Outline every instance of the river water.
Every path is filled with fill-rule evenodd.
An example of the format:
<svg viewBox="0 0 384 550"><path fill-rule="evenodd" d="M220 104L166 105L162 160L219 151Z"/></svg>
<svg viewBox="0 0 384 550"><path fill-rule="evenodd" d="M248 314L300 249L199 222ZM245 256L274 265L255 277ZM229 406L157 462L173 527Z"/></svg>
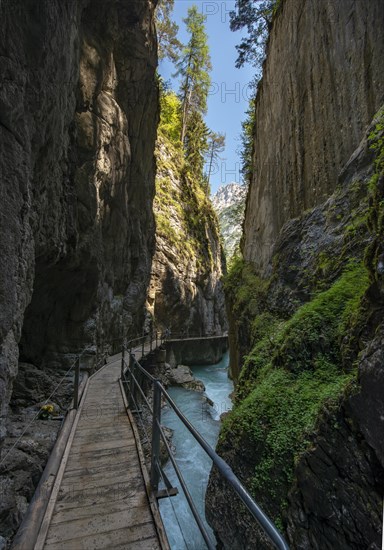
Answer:
<svg viewBox="0 0 384 550"><path fill-rule="evenodd" d="M220 414L231 409L232 404L229 396L233 389L233 385L228 376L228 368L229 358L226 352L221 362L215 365L191 367L196 378L202 380L206 388L204 394L193 391L175 387L168 390L171 396L183 413L211 446L215 448L217 442L220 426ZM175 457L197 508L205 524L213 543L215 539L212 531L205 520L204 503L207 484L212 462L197 443L172 410L165 408L162 413L162 424L174 430L173 444L176 448ZM164 470L172 485L180 488L177 496L160 500L160 510L172 550L204 550L206 546L189 508L171 463L165 465ZM213 401L213 407L208 403L206 397Z"/></svg>

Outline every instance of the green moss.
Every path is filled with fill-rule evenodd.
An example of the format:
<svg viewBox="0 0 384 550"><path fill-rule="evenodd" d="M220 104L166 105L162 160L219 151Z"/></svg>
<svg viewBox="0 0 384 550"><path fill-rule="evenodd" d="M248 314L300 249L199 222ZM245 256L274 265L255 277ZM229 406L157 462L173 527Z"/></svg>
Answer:
<svg viewBox="0 0 384 550"><path fill-rule="evenodd" d="M236 404L231 414L225 419L221 437L229 439L238 447L244 439L252 446L256 464L250 488L258 499L267 493L282 511L288 488L292 480L295 461L308 447L310 434L314 431L324 409L331 410L337 408L343 396L355 387L356 371L352 368L347 372L343 369L340 347L340 342L353 324L360 309L363 296L369 284L367 271L361 263L351 262L336 282L327 290L318 294L308 303L300 307L288 321L282 321L265 312L258 315L252 323L254 335L258 340L247 357L238 383ZM241 265L237 264L237 278ZM230 283L233 284L234 272Z"/></svg>
<svg viewBox="0 0 384 550"><path fill-rule="evenodd" d="M384 109L381 109L375 118L376 122L374 129L369 136L369 143L370 149L375 153L375 172L372 176L368 184L371 194L368 221L368 226L374 237L367 247L365 255L365 262L369 269L373 280L378 280L378 275L376 269L379 255L383 253L384 215L384 192L382 182L384 175Z"/></svg>
<svg viewBox="0 0 384 550"><path fill-rule="evenodd" d="M262 312L269 285L269 280L263 279L256 275L252 265L246 262L239 256L234 256L228 269L228 273L224 279L224 287L227 295L231 301L234 314L248 319L253 317L257 314Z"/></svg>
<svg viewBox="0 0 384 550"><path fill-rule="evenodd" d="M181 261L187 262L194 261L200 272L204 272L213 268L215 260L212 253L212 239L219 243L219 233L217 217L200 183L187 175L184 156L179 143L175 143L168 138L162 126L159 131L156 153L157 165L156 192L154 200L154 210L157 229L157 233L170 243Z"/></svg>
<svg viewBox="0 0 384 550"><path fill-rule="evenodd" d="M339 338L344 334L350 315L360 303L361 298L368 287L369 281L367 270L361 263L357 264L351 263L341 277L334 283L330 289L319 294L311 301L300 308L286 324L281 334L282 343L274 357L274 365L282 365L296 371L315 367L315 361L318 357L322 357L331 362L340 362L340 353Z"/></svg>
<svg viewBox="0 0 384 550"><path fill-rule="evenodd" d="M369 136L369 141L370 149L375 152L375 165L377 174L383 173L384 169L384 108L377 113L375 118L376 122L374 129Z"/></svg>

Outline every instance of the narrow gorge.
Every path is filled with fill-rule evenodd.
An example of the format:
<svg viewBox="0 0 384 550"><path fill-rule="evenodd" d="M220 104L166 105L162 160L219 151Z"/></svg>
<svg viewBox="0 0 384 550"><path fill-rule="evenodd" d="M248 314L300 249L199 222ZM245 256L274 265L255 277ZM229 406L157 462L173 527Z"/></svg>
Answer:
<svg viewBox="0 0 384 550"><path fill-rule="evenodd" d="M244 0L199 3L155 0L0 0L0 550L8 550L27 511L67 412L76 383L72 369L83 353L82 375L97 372L133 338L147 336L151 341L174 338L175 365L163 364L172 344L165 342L156 359L149 353L148 370L160 378L180 363L197 366L210 383L207 365L220 358L229 342L228 382L226 358L215 368L215 393L226 407L215 409L207 394L184 390L183 398L207 432L215 448L294 550L377 550L381 549L384 484L384 323L384 208L384 0ZM213 42L227 41L224 28L244 29L240 57L249 61L253 46L260 49L250 66L253 93L241 134L243 168L229 185L212 172L212 160L223 165L234 144L222 129L231 122L229 99L222 115L208 118L213 105L223 102L223 92L215 97ZM205 475L193 474L185 438L175 435L201 502L199 506L216 538L216 547L228 550L269 549L274 546L215 467L202 460ZM118 547L155 548L144 538ZM172 13L187 26L183 35L171 18ZM227 61L228 74L219 74L228 90L232 74ZM204 541L184 543L203 550ZM176 542L160 547L181 550ZM161 397L159 408L170 414ZM178 524L177 514L166 525ZM171 63L170 79L163 76Z"/></svg>
<svg viewBox="0 0 384 550"><path fill-rule="evenodd" d="M230 370L237 383L233 410L224 420L217 451L230 465L296 549L380 549L384 474L382 331L383 310L382 225L384 97L384 43L381 30L384 23L384 7L381 1L362 2L357 0L339 2L286 0L280 3L272 23L263 70L256 97L251 179L246 208L241 258L237 258L225 283L230 329ZM230 497L231 492L213 471L207 493L207 516L224 548L271 548L269 541Z"/></svg>

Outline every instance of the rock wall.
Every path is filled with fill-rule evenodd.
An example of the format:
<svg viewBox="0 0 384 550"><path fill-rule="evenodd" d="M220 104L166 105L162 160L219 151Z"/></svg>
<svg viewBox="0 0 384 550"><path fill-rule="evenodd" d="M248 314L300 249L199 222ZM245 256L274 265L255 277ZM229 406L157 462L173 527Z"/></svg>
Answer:
<svg viewBox="0 0 384 550"><path fill-rule="evenodd" d="M250 273L249 265L242 268L231 291L238 294L238 302L233 304L239 334L247 354L239 375L234 409L225 419L217 450L253 494L256 500L285 534L292 548L299 550L381 548L382 498L384 487L384 455L383 420L384 416L383 333L383 282L384 112L383 108L341 174L335 191L325 202L284 225L273 251L273 273L268 281ZM207 516L224 548L271 548L270 543L234 500L232 493L213 470L207 493Z"/></svg>
<svg viewBox="0 0 384 550"><path fill-rule="evenodd" d="M242 246L244 257L265 274L269 273L273 246L284 223L323 201L334 189L338 174L358 144L364 130L384 100L384 42L381 37L384 24L384 6L382 0L344 0L337 2L330 0L282 0L280 9L275 19L269 39L267 59L263 68L263 78L259 86L256 103L256 121L253 157L253 175L247 202Z"/></svg>
<svg viewBox="0 0 384 550"><path fill-rule="evenodd" d="M174 333L195 336L221 335L227 328L224 293L221 279L225 266L225 262L221 245L217 218L208 197L193 176L187 174L183 154L164 136L159 134L156 154L157 162L156 195L154 203L154 210L156 221L156 244L147 303L147 307L150 317L157 327L170 329Z"/></svg>
<svg viewBox="0 0 384 550"><path fill-rule="evenodd" d="M228 348L228 342L227 337L220 337L204 338L200 339L196 338L187 339L182 341L173 340L171 335L171 339L166 341L164 345L166 352L166 361L173 368L179 365L185 365L189 366L215 364L219 362Z"/></svg>
<svg viewBox="0 0 384 550"><path fill-rule="evenodd" d="M70 0L63 2L56 0L3 0L0 5L0 134L1 216L0 265L0 393L1 407L0 440L4 437L4 419L17 370L20 346L22 360L51 368L88 344L99 350L114 338L121 338L124 328L141 326L154 242L152 203L154 192L154 147L158 114L156 77L157 47L153 20L154 0Z"/></svg>
<svg viewBox="0 0 384 550"><path fill-rule="evenodd" d="M244 217L245 203L248 189L246 185L235 183L230 183L223 186L221 186L212 198L212 204L218 216L225 254L227 262L237 253L239 253L240 243L242 235L242 228Z"/></svg>

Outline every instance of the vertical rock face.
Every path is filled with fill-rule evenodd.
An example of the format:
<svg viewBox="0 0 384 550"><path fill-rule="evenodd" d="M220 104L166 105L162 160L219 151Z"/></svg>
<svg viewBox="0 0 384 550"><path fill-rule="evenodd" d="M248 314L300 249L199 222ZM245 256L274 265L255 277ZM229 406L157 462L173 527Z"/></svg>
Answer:
<svg viewBox="0 0 384 550"><path fill-rule="evenodd" d="M253 177L247 201L243 247L244 257L264 273L269 272L273 245L284 223L319 203L334 190L338 174L358 144L365 128L384 100L384 43L381 37L384 20L384 6L382 0L345 0L338 2L331 0L283 0L269 39L267 60L264 65L263 76L257 95Z"/></svg>
<svg viewBox="0 0 384 550"><path fill-rule="evenodd" d="M223 239L223 244L227 259L231 258L238 251L242 233L242 229L247 191L247 186L236 183L231 183L220 187L212 198L212 203L219 219L220 228Z"/></svg>
<svg viewBox="0 0 384 550"><path fill-rule="evenodd" d="M0 6L1 31L0 36L0 165L1 187L0 293L2 305L0 315L0 385L1 417L3 421L17 369L19 340L23 359L41 366L54 364L55 357L82 349L86 345L101 346L122 335L123 327L139 325L143 318L145 298L153 249L154 225L152 211L154 188L154 146L158 113L155 74L157 59L152 0L111 1L103 0L38 1L4 0Z"/></svg>
<svg viewBox="0 0 384 550"><path fill-rule="evenodd" d="M227 329L224 294L221 279L225 265L221 246L217 219L209 199L198 183L185 171L183 154L172 145L166 137L159 134L156 154L157 164L156 195L154 205L156 224L156 247L152 267L152 274L148 296L147 307L156 324L161 328L170 328L173 334L198 335L209 335L220 334Z"/></svg>
<svg viewBox="0 0 384 550"><path fill-rule="evenodd" d="M384 183L384 106L342 172L335 190L323 203L285 224L275 244L272 277L267 280L257 276L248 264L233 274L229 290L233 296L233 318L236 322L236 337L244 354L237 384L234 409L224 420L217 451L232 467L263 509L285 534L292 548L299 550L381 548L382 498L384 487L384 375L383 371L384 305L383 281ZM215 471L211 472L206 501L207 516L224 548L272 548L260 530L238 506L231 491Z"/></svg>

